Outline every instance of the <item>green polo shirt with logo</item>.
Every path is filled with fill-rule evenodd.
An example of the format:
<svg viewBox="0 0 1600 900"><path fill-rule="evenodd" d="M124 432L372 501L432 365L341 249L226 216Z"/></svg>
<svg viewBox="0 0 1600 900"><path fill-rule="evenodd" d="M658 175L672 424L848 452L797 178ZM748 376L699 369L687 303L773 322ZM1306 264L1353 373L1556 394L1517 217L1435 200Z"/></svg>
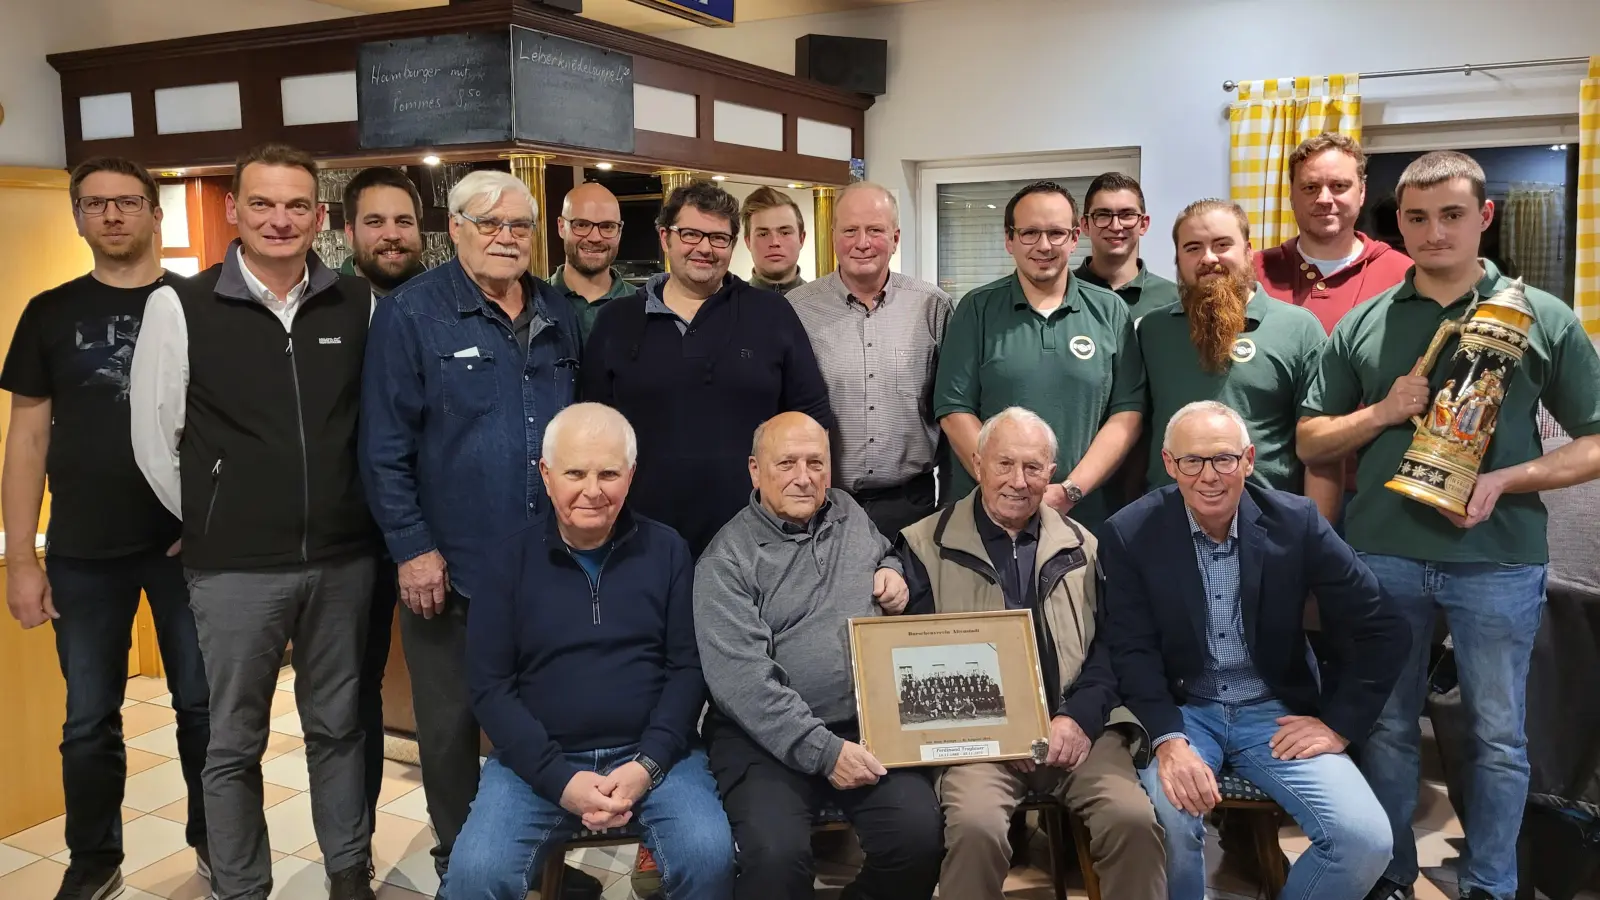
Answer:
<svg viewBox="0 0 1600 900"><path fill-rule="evenodd" d="M1115 294L1074 277L1070 278L1062 305L1043 317L1029 305L1016 273L966 294L951 316L940 351L933 396L935 417L968 412L983 421L1010 406L1023 406L1041 416L1054 429L1058 442L1056 481L1063 480L1082 457L1108 417L1123 411L1142 411L1145 388L1144 367L1126 304ZM1074 509L1072 517L1091 527L1099 524L1111 511L1104 485L1086 496ZM963 496L976 486L963 464L953 465L952 496Z"/></svg>
<svg viewBox="0 0 1600 900"><path fill-rule="evenodd" d="M1173 483L1162 461L1161 440L1170 418L1182 407L1195 401L1216 400L1241 413L1257 451L1253 480L1264 486L1299 493L1303 488L1303 470L1295 453L1294 440L1300 407L1317 369L1326 337L1316 317L1308 311L1269 297L1258 288L1245 307L1246 329L1235 339L1228 368L1218 374L1204 370L1191 340L1189 322L1181 303L1147 317L1138 325L1138 342L1146 367L1151 407L1147 428L1152 437L1147 474L1150 489Z"/></svg>
<svg viewBox="0 0 1600 900"><path fill-rule="evenodd" d="M1347 541L1359 551L1437 562L1544 564L1547 560L1546 513L1537 493L1502 494L1489 518L1471 529L1459 529L1436 510L1383 487L1398 469L1415 431L1410 421L1389 427L1359 452L1356 493L1347 510ZM1402 283L1347 313L1336 326L1301 412L1307 416L1342 416L1383 400L1397 378L1410 372L1442 321L1462 318L1475 297L1485 297L1510 284L1489 261L1484 261L1485 274L1472 291L1445 307L1416 293L1413 268ZM1552 295L1529 286L1525 295L1535 314L1530 347L1518 364L1506 392L1480 473L1514 466L1543 455L1536 418L1541 403L1573 438L1600 433L1600 359L1571 308ZM1442 389L1458 339L1448 339L1430 376L1431 395Z"/></svg>
<svg viewBox="0 0 1600 900"><path fill-rule="evenodd" d="M572 304L577 316L581 339L586 342L601 307L611 299L634 296L637 292L637 288L627 282L616 268L611 268L612 284L607 293L600 298L592 302L566 285L564 277L566 265L559 265L547 282L561 292Z"/></svg>
<svg viewBox="0 0 1600 900"><path fill-rule="evenodd" d="M1112 291L1123 299L1132 318L1137 326L1142 318L1149 313L1179 302L1178 288L1174 282L1149 272L1142 259L1138 260L1138 274L1131 281L1119 288L1114 289L1091 269L1092 257L1087 259L1074 271L1074 275L1092 285Z"/></svg>

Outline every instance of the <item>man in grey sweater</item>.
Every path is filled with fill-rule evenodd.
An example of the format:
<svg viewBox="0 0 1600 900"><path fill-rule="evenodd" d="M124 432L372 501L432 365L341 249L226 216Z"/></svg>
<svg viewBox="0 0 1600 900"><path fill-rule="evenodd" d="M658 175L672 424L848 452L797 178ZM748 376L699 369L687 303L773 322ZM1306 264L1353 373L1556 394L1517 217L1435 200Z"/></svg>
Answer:
<svg viewBox="0 0 1600 900"><path fill-rule="evenodd" d="M928 900L933 894L943 853L942 816L927 773L914 769L886 770L859 742L847 634L848 618L902 612L908 599L900 564L865 512L843 491L831 490L828 433L804 413L784 413L757 428L749 464L754 490L750 504L719 531L697 564L694 593L696 627L702 667L713 701L703 726L713 773L737 844L735 900L808 900L814 895L810 834L815 811L825 805L843 810L857 832L866 858L860 874L842 896L848 900Z"/></svg>

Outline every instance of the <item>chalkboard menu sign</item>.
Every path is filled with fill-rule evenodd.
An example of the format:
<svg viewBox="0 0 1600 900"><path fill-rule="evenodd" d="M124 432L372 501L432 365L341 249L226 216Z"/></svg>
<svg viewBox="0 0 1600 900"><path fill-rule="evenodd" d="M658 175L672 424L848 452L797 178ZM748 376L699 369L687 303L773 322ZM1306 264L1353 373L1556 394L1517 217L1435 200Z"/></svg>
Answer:
<svg viewBox="0 0 1600 900"><path fill-rule="evenodd" d="M362 149L431 146L508 141L512 135L511 65L508 35L504 32L476 32L362 44L358 56L358 111Z"/></svg>
<svg viewBox="0 0 1600 900"><path fill-rule="evenodd" d="M635 151L633 57L600 47L512 25L511 32L514 74L515 135L518 140L628 153Z"/></svg>

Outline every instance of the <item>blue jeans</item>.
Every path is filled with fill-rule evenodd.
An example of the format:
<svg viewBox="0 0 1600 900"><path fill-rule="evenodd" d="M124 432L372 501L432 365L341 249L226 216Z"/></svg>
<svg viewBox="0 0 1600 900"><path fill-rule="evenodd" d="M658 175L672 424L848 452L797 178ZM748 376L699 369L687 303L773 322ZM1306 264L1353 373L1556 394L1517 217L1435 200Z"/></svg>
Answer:
<svg viewBox="0 0 1600 900"><path fill-rule="evenodd" d="M1418 801L1420 773L1420 731L1436 605L1444 610L1451 634L1464 707L1473 736L1466 753L1465 810L1460 811L1467 840L1459 877L1462 892L1475 887L1502 899L1514 896L1517 888L1516 846L1529 786L1530 767L1526 750L1525 694L1531 656L1545 601L1546 567L1489 563L1433 563L1394 556L1359 554L1379 580L1386 600L1394 605L1412 629L1412 650L1402 674L1361 754L1363 770L1388 815L1396 836L1395 853L1385 877L1411 885L1419 871L1411 824Z"/></svg>
<svg viewBox="0 0 1600 900"><path fill-rule="evenodd" d="M1345 754L1327 754L1304 760L1279 760L1272 758L1269 741L1279 727L1276 718L1291 714L1283 704L1272 700L1234 707L1195 699L1182 707L1185 736L1196 753L1217 772L1227 765L1267 793L1293 817L1312 843L1293 865L1279 900L1360 900L1376 882L1391 856L1391 832L1383 810L1355 765ZM1205 897L1204 818L1190 815L1170 803L1159 779L1159 764L1155 759L1139 774L1164 830L1167 852L1170 900L1201 900Z"/></svg>
<svg viewBox="0 0 1600 900"><path fill-rule="evenodd" d="M121 718L133 624L143 590L150 602L158 643L175 714L180 765L188 790L186 837L192 847L207 843L202 780L210 729L207 684L181 561L165 555L164 548L124 557L92 560L49 555L45 569L59 617L53 624L60 667L68 689L61 747L66 813L65 839L74 862L115 865L123 860L121 808L126 777L126 757Z"/></svg>
<svg viewBox="0 0 1600 900"><path fill-rule="evenodd" d="M467 900L524 900L550 854L582 828L579 818L541 796L493 754L485 764L467 822L454 847L442 895ZM671 768L660 786L646 794L630 824L656 858L667 900L730 900L734 875L734 841L703 751L696 749ZM605 773L626 761L637 749L630 747L565 754L568 761L581 769Z"/></svg>

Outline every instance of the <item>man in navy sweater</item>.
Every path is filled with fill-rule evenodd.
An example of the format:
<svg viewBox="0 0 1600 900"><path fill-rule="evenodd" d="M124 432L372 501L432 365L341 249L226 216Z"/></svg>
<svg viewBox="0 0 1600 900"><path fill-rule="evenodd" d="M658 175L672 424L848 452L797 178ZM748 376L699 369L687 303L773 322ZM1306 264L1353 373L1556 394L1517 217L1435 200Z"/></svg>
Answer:
<svg viewBox="0 0 1600 900"><path fill-rule="evenodd" d="M747 466L750 436L761 423L783 412L802 411L831 432L836 424L809 337L796 313L782 295L752 286L727 272L739 226L739 206L732 196L708 181L680 187L667 198L658 221L659 238L670 261L670 274L656 275L635 297L614 299L603 308L587 341L580 377L581 399L613 405L638 429L640 453L635 509L678 530L697 559L719 529L749 504L750 486ZM868 373L867 378L892 377L892 373Z"/></svg>
<svg viewBox="0 0 1600 900"><path fill-rule="evenodd" d="M588 402L569 407L555 416L545 431L540 470L554 514L519 532L497 550L497 562L469 617L467 655L473 710L496 748L483 769L477 798L453 852L444 887L451 898L522 900L549 856L577 831L641 826L642 841L659 859L667 898L722 900L732 897L733 839L702 749L695 745L695 726L706 697L693 626L692 565L686 542L668 527L632 512L625 504L635 471L637 443L632 427L616 410Z"/></svg>

